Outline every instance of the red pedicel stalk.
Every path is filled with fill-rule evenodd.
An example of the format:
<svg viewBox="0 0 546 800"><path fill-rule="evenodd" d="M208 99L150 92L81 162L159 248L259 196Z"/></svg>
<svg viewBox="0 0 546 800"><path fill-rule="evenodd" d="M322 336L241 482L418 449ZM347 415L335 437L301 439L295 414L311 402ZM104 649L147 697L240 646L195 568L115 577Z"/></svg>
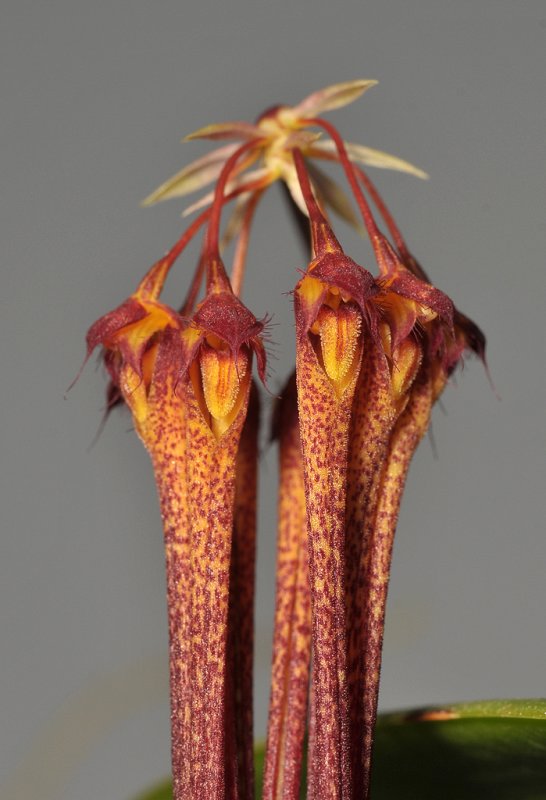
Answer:
<svg viewBox="0 0 546 800"><path fill-rule="evenodd" d="M264 774L263 800L299 800L308 702L309 673L311 654L311 615L307 555L305 496L301 447L299 431L295 373L284 387L276 408L273 433L279 444L279 462L280 468L279 491L275 618L271 688Z"/></svg>

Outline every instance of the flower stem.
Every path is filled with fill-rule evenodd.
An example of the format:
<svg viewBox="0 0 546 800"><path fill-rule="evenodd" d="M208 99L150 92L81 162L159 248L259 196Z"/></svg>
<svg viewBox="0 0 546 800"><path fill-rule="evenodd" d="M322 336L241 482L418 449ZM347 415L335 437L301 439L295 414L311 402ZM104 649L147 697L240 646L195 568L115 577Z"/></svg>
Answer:
<svg viewBox="0 0 546 800"><path fill-rule="evenodd" d="M241 231L238 238L234 256L231 277L232 288L235 295L240 296L244 279L246 260L250 235L250 231L255 211L259 201L263 193L263 190L256 190L247 201Z"/></svg>
<svg viewBox="0 0 546 800"><path fill-rule="evenodd" d="M308 124L315 125L323 128L331 137L338 151L339 157L349 183L359 207L372 245L379 259L380 253L380 241L382 236L378 228L370 208L358 184L355 168L348 156L345 145L342 138L336 128L329 122L321 118L315 118L304 121Z"/></svg>
<svg viewBox="0 0 546 800"><path fill-rule="evenodd" d="M258 147L262 140L252 140L247 142L237 149L227 160L220 174L216 183L213 203L210 210L210 221L207 233L207 251L210 258L215 258L219 253L219 236L221 212L225 201L225 188L231 174L235 168L240 158L252 148Z"/></svg>

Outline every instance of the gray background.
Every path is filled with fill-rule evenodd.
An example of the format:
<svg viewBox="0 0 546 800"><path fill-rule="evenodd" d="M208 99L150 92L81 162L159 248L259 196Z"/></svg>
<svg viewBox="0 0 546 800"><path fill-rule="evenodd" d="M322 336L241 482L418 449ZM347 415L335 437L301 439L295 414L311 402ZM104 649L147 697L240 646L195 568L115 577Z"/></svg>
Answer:
<svg viewBox="0 0 546 800"><path fill-rule="evenodd" d="M502 400L496 400L478 363L471 363L448 391L433 420L438 460L425 440L411 470L397 540L386 638L381 703L385 707L484 697L546 694L544 484L545 129L546 7L543 2L488 1L258 2L22 1L3 3L0 81L2 85L2 280L1 573L0 768L3 800L124 800L169 771L166 630L161 532L150 465L125 416L114 414L97 446L87 453L102 414L104 379L90 364L66 401L62 394L80 366L86 327L130 293L145 270L179 235L181 201L142 211L137 204L152 188L208 147L198 143L179 145L179 137L208 122L232 118L250 119L274 102L294 103L316 88L353 77L379 78L380 84L358 103L331 117L350 138L404 156L432 174L429 183L398 174L374 173L412 247L433 278L488 334L491 372ZM259 209L245 298L258 315L273 311L280 357L271 386L278 388L293 360L291 290L303 261L276 190ZM274 448L263 456L257 628L257 733L264 734L273 600L276 471ZM176 269L166 295L173 304L182 296L192 256ZM363 246L340 226L341 238L353 256L365 258Z"/></svg>

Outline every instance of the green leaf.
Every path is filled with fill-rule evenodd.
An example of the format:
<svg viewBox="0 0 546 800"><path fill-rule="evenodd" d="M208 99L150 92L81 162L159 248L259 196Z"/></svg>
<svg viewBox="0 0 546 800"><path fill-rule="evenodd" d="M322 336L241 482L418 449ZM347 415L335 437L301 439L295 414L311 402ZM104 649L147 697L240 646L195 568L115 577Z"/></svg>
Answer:
<svg viewBox="0 0 546 800"><path fill-rule="evenodd" d="M149 792L143 795L139 796L138 800L172 800L171 784L170 780L165 782L160 786Z"/></svg>
<svg viewBox="0 0 546 800"><path fill-rule="evenodd" d="M406 800L481 800L488 797L497 800L546 800L546 700L517 700L468 703L407 713L381 716L376 733L376 755L372 787L373 800L389 800L402 797Z"/></svg>
<svg viewBox="0 0 546 800"><path fill-rule="evenodd" d="M378 721L372 788L372 800L487 800L546 800L546 700L505 700L460 704L380 716ZM169 782L138 800L172 800ZM256 747L257 786L261 784L263 765L263 744Z"/></svg>

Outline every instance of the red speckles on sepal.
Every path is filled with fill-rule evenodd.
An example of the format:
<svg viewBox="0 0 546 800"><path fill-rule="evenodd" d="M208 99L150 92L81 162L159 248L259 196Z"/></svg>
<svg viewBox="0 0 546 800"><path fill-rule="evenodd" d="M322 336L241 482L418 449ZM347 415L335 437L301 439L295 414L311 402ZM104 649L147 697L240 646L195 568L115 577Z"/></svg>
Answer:
<svg viewBox="0 0 546 800"><path fill-rule="evenodd" d="M478 357L487 369L486 352L486 338L479 326L468 317L453 306L453 325L456 337L460 338L464 342L462 350L468 349ZM403 242L403 260L404 264L409 271L418 278L425 282L429 280L427 274L415 257L408 250ZM453 368L455 364L450 365Z"/></svg>

